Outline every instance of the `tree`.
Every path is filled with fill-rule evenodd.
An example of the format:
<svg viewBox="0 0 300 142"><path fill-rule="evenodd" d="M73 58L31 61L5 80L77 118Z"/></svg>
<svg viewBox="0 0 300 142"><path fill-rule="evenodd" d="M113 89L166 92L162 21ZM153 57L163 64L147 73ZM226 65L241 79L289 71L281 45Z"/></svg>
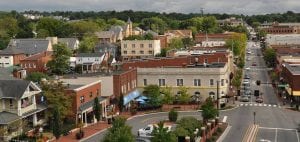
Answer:
<svg viewBox="0 0 300 142"><path fill-rule="evenodd" d="M43 29L39 29L37 32L37 38L45 38L50 36L49 32L47 30Z"/></svg>
<svg viewBox="0 0 300 142"><path fill-rule="evenodd" d="M151 142L177 142L177 139L175 135L170 131L168 131L168 128L164 128L164 123L165 122L161 121L158 123L158 127L154 127L153 131L152 132Z"/></svg>
<svg viewBox="0 0 300 142"><path fill-rule="evenodd" d="M201 126L202 126L201 122L194 117L190 117L190 116L188 117L184 117L180 119L177 123L176 129L175 130L175 134L178 136L190 136L192 140L193 138L194 140L195 135L194 133L196 129L197 129L201 130Z"/></svg>
<svg viewBox="0 0 300 142"><path fill-rule="evenodd" d="M39 82L42 80L40 79L46 78L44 79L49 79L49 76L43 73L39 72L34 72L30 73L28 76L27 74L26 80L29 80L35 82Z"/></svg>
<svg viewBox="0 0 300 142"><path fill-rule="evenodd" d="M202 30L208 33L214 33L212 32L216 29L217 25L217 21L215 17L213 16L207 16L209 17L204 17L202 21L202 25L201 26Z"/></svg>
<svg viewBox="0 0 300 142"><path fill-rule="evenodd" d="M184 47L190 47L194 45L194 43L192 39L190 38L183 38L182 41L184 45Z"/></svg>
<svg viewBox="0 0 300 142"><path fill-rule="evenodd" d="M166 88L161 88L163 96L162 102L165 104L173 104L174 99L174 95L173 97L171 90L171 87L164 87Z"/></svg>
<svg viewBox="0 0 300 142"><path fill-rule="evenodd" d="M64 30L66 30L68 25L66 24L62 21L47 17L45 18L41 18L37 23L37 25L36 30L39 31L42 29L48 32L42 32L44 33L48 33L48 36L54 36L63 37L67 31Z"/></svg>
<svg viewBox="0 0 300 142"><path fill-rule="evenodd" d="M202 109L202 113L203 121L206 122L208 121L206 120L212 119L216 117L218 113L218 111L214 106L214 102L213 104L212 98L208 97L210 98L207 98L205 102L202 106L201 109Z"/></svg>
<svg viewBox="0 0 300 142"><path fill-rule="evenodd" d="M145 87L144 86L144 91L146 94L146 95L149 99L149 104L154 105L152 106L156 107L161 105L160 88L158 85L149 85Z"/></svg>
<svg viewBox="0 0 300 142"><path fill-rule="evenodd" d="M187 91L187 88L185 87L181 87L179 88L180 96L178 97L179 103L183 104L187 104L190 100L190 95Z"/></svg>
<svg viewBox="0 0 300 142"><path fill-rule="evenodd" d="M75 36L80 38L80 39L86 34L91 34L95 32L100 30L99 23L94 22L90 20L83 20L79 21L70 23L70 26L73 32L73 33Z"/></svg>
<svg viewBox="0 0 300 142"><path fill-rule="evenodd" d="M57 44L53 46L53 51L52 60L47 63L47 67L52 71L50 72L60 75L64 74L67 69L69 69L69 61L70 57L72 54L71 50L64 44L60 43Z"/></svg>
<svg viewBox="0 0 300 142"><path fill-rule="evenodd" d="M122 112L124 108L124 97L122 93L119 97L118 102L119 111Z"/></svg>
<svg viewBox="0 0 300 142"><path fill-rule="evenodd" d="M119 117L118 117L113 121L112 126L112 127L108 129L108 131L104 138L103 142L133 142L136 140L131 132L131 127L125 124L126 120L126 119Z"/></svg>
<svg viewBox="0 0 300 142"><path fill-rule="evenodd" d="M143 38L145 40L153 40L154 38L152 34L150 33L148 33L144 35Z"/></svg>
<svg viewBox="0 0 300 142"><path fill-rule="evenodd" d="M244 55L246 46L247 42L247 38L245 34L238 33L234 33L231 38L231 39L226 40L226 42L225 46L231 50L233 49L233 52L235 56L242 56Z"/></svg>
<svg viewBox="0 0 300 142"><path fill-rule="evenodd" d="M276 51L272 48L267 48L264 52L264 58L266 62L269 67L275 67L276 55Z"/></svg>
<svg viewBox="0 0 300 142"><path fill-rule="evenodd" d="M176 120L177 122L178 112L173 109L171 109L171 110L168 114L169 120L172 122L176 122Z"/></svg>
<svg viewBox="0 0 300 142"><path fill-rule="evenodd" d="M122 26L126 24L125 22L116 18L112 18L110 19L106 22L110 25L112 25L116 26L117 25Z"/></svg>
<svg viewBox="0 0 300 142"><path fill-rule="evenodd" d="M54 116L54 109L58 109L60 116L61 119L64 119L67 115L71 114L71 110L72 104L71 105L72 100L71 96L67 95L65 95L65 87L62 83L62 82L49 81L47 82L42 82L41 84L44 96L46 97L46 99L48 106L48 114L47 114L49 117L50 118Z"/></svg>
<svg viewBox="0 0 300 142"><path fill-rule="evenodd" d="M172 38L170 42L169 47L173 49L179 49L184 48L184 45L181 39L179 38Z"/></svg>
<svg viewBox="0 0 300 142"><path fill-rule="evenodd" d="M61 135L62 125L60 114L59 110L56 106L53 111L54 111L53 114L53 122L52 131L54 135L56 138L57 139L59 139L60 135Z"/></svg>
<svg viewBox="0 0 300 142"><path fill-rule="evenodd" d="M79 47L79 52L82 53L89 53L93 52L96 45L97 39L95 36L86 36L82 38L84 39L80 42Z"/></svg>
<svg viewBox="0 0 300 142"><path fill-rule="evenodd" d="M101 105L99 103L98 97L95 97L94 102L93 109L94 115L97 121L100 121L101 115Z"/></svg>

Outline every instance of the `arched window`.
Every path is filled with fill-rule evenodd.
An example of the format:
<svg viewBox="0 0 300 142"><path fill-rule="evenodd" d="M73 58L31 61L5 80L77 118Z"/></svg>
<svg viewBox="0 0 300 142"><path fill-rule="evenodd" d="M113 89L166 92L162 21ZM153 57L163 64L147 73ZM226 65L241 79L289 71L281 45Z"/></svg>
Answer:
<svg viewBox="0 0 300 142"><path fill-rule="evenodd" d="M201 99L200 92L198 91L196 91L192 97L193 100L197 102L201 101Z"/></svg>
<svg viewBox="0 0 300 142"><path fill-rule="evenodd" d="M209 98L210 96L214 101L215 97L215 93L214 92L210 92L209 94Z"/></svg>

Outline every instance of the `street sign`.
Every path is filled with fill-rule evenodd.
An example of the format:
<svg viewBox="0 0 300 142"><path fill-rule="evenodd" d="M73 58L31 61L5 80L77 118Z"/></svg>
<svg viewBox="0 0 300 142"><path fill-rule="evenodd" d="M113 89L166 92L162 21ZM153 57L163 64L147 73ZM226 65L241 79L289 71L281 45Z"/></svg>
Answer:
<svg viewBox="0 0 300 142"><path fill-rule="evenodd" d="M287 84L279 84L278 87L280 87L284 88L290 86Z"/></svg>

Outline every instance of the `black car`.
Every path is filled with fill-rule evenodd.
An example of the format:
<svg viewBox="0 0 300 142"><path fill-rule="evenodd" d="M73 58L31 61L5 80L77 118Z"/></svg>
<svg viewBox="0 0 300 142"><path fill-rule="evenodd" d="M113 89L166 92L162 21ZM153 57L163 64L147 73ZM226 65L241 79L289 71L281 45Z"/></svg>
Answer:
<svg viewBox="0 0 300 142"><path fill-rule="evenodd" d="M246 74L244 77L244 79L250 79L250 76Z"/></svg>

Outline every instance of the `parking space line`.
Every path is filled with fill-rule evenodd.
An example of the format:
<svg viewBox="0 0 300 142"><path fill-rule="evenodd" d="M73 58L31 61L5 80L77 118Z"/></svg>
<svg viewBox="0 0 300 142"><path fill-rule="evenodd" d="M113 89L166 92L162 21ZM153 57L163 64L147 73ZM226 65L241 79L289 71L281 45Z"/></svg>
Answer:
<svg viewBox="0 0 300 142"><path fill-rule="evenodd" d="M298 132L299 131L295 130L297 138L297 141L300 142Z"/></svg>

